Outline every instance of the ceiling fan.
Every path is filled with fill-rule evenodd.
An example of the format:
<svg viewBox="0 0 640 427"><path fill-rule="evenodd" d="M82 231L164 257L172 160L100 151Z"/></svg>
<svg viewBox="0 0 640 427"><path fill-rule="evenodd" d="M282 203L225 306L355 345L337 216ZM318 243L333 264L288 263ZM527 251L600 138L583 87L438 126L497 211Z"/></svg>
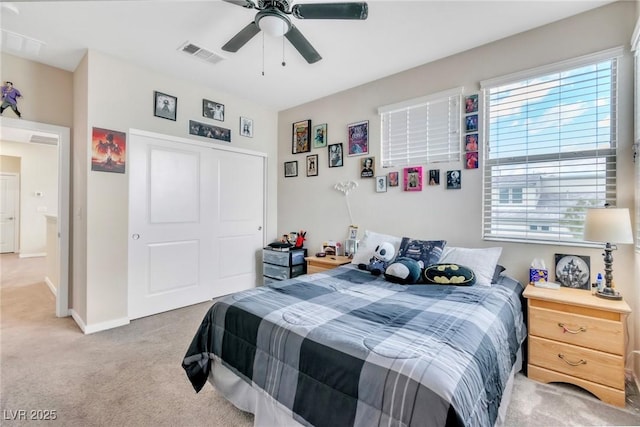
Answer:
<svg viewBox="0 0 640 427"><path fill-rule="evenodd" d="M254 20L246 26L222 47L222 50L229 52L236 52L262 30L271 35L278 36L284 35L305 59L310 64L317 62L322 58L311 44L293 24L288 15L292 15L299 19L332 19L355 20L365 20L368 15L368 6L366 2L316 3L290 5L290 1L286 0L230 0L223 0L230 3L250 9L258 10Z"/></svg>

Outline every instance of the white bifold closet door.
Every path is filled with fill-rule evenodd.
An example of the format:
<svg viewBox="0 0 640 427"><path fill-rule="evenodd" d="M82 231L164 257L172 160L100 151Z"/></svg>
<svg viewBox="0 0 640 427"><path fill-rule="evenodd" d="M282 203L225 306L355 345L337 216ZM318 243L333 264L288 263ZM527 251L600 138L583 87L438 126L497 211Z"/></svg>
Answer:
<svg viewBox="0 0 640 427"><path fill-rule="evenodd" d="M264 243L264 169L265 158L262 154L224 149L179 138L139 131L130 131L129 158L129 291L128 312L130 320L209 300L216 297L257 286L258 255Z"/></svg>

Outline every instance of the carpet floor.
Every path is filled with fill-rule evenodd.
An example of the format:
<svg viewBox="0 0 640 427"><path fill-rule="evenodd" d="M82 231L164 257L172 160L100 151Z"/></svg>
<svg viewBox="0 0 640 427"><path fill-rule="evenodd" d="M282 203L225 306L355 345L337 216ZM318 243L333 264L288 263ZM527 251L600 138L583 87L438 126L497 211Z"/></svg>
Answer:
<svg viewBox="0 0 640 427"><path fill-rule="evenodd" d="M191 387L180 364L193 335L211 303L204 303L132 321L130 325L84 336L72 318L55 318L55 299L44 281L44 259L18 259L14 254L2 254L0 258L2 278L0 296L0 426L54 425L65 426L252 426L254 417L237 409L218 394L209 383L198 395ZM573 386L553 384L539 384L518 373L515 380L513 397L504 423L509 426L573 426L640 425L640 409L638 391L630 384L627 407L622 409L601 402L585 391ZM37 418L56 418L45 422Z"/></svg>

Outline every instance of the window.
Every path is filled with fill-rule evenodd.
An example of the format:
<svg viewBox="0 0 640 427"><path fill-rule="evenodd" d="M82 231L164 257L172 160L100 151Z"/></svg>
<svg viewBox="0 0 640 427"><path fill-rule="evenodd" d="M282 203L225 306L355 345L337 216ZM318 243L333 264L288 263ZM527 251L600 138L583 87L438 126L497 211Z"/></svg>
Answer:
<svg viewBox="0 0 640 427"><path fill-rule="evenodd" d="M380 107L378 111L381 118L381 162L383 167L406 166L412 164L423 164L431 162L440 162L459 161L461 149L461 102L462 88L455 89L396 104Z"/></svg>
<svg viewBox="0 0 640 427"><path fill-rule="evenodd" d="M586 209L608 203L615 205L616 191L616 139L617 57L622 56L622 48L615 48L604 52L529 71L487 81L481 83L486 108L483 213L483 235L485 239L550 242L581 242ZM505 203L507 188L509 203Z"/></svg>

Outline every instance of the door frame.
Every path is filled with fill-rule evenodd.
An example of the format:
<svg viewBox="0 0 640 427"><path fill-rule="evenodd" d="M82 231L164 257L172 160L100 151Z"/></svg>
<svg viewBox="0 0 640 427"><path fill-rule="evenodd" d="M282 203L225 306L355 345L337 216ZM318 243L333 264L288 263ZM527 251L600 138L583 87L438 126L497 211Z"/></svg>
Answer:
<svg viewBox="0 0 640 427"><path fill-rule="evenodd" d="M0 128L13 128L37 132L42 132L57 135L58 139L57 150L58 172L58 208L57 215L59 263L58 289L56 296L56 317L65 317L70 315L69 308L69 246L70 194L70 129L66 127L5 117L0 117Z"/></svg>
<svg viewBox="0 0 640 427"><path fill-rule="evenodd" d="M17 186L16 190L17 190L14 194L14 217L15 221L13 222L14 234L13 242L14 252L17 252L19 248L20 224L20 174L11 172L2 172L1 175L11 177L15 179Z"/></svg>

